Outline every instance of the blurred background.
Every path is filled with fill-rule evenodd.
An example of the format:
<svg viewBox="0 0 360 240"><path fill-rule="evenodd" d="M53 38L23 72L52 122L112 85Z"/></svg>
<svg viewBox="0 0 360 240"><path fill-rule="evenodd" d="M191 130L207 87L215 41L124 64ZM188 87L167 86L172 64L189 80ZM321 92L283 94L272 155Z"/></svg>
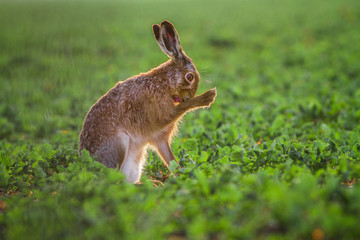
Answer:
<svg viewBox="0 0 360 240"><path fill-rule="evenodd" d="M189 135L196 131L192 125L204 125L205 130L212 131L217 127L236 128L237 134L248 135L255 140L275 137L277 129L267 132L262 128L272 126L276 119L278 126L285 126L286 120L298 116L289 126L290 135L297 135L305 130L297 123L316 119L336 117L335 121L346 107L351 113L341 119L342 128L351 130L357 127L359 121L353 101L360 96L359 87L359 71L360 35L358 25L360 21L360 2L352 0L309 1L266 0L182 1L149 0L125 1L107 0L103 1L67 0L50 1L42 0L24 1L0 1L0 138L11 140L26 139L76 145L83 118L92 104L118 81L148 70L167 60L154 39L151 26L166 19L173 22L179 33L184 49L193 60L202 76L199 93L216 86L218 90L218 97L210 113L202 112L189 115L180 134Z"/></svg>

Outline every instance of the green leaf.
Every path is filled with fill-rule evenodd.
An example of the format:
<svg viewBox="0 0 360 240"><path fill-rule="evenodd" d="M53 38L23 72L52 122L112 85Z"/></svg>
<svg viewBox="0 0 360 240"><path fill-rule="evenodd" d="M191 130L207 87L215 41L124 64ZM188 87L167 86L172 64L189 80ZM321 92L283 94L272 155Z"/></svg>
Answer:
<svg viewBox="0 0 360 240"><path fill-rule="evenodd" d="M35 167L34 171L34 175L39 178L44 178L48 175L44 172L43 168L38 165L38 166Z"/></svg>
<svg viewBox="0 0 360 240"><path fill-rule="evenodd" d="M208 157L208 153L204 151L202 151L200 156L197 160L198 163L202 163L207 161Z"/></svg>
<svg viewBox="0 0 360 240"><path fill-rule="evenodd" d="M220 159L220 162L225 165L229 165L230 164L230 160L228 156L224 156L224 157Z"/></svg>
<svg viewBox="0 0 360 240"><path fill-rule="evenodd" d="M10 176L7 171L6 167L4 165L0 164L0 186L3 187L4 187L8 185L8 181L10 177Z"/></svg>
<svg viewBox="0 0 360 240"><path fill-rule="evenodd" d="M241 151L233 151L231 155L231 158L232 162L239 162L243 160L244 155L244 151L243 150Z"/></svg>
<svg viewBox="0 0 360 240"><path fill-rule="evenodd" d="M182 148L186 150L187 151L198 151L198 143L196 139L190 138L188 140L187 138L183 144L182 143Z"/></svg>
<svg viewBox="0 0 360 240"><path fill-rule="evenodd" d="M169 166L169 167L170 170L173 174L179 166L178 164L175 160L171 160L173 161L170 161Z"/></svg>

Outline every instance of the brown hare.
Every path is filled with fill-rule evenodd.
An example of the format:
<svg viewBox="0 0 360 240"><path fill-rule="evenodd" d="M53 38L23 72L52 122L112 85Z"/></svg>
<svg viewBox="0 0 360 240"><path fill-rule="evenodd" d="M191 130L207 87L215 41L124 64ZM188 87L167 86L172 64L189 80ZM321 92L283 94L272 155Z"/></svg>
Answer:
<svg viewBox="0 0 360 240"><path fill-rule="evenodd" d="M97 156L96 160L110 168L118 167L126 176L127 181L135 183L139 181L141 174L147 146L152 146L159 154L164 164L168 167L170 162L175 159L170 147L171 138L176 130L179 121L186 112L199 108L209 107L214 102L216 95L216 88L209 90L201 95L195 96L198 86L200 77L191 59L186 55L181 46L177 31L169 21L164 21L159 25L153 25L153 33L162 51L171 59L148 72L131 77L123 82L119 82L95 103L86 115L80 136L79 153L84 149L88 150L91 156Z"/></svg>

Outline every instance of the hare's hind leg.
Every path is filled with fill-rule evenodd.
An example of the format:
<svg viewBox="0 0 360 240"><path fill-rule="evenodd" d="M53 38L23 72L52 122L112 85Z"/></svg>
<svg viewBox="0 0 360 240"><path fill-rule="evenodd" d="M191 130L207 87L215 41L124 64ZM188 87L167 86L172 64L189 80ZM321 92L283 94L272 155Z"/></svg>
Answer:
<svg viewBox="0 0 360 240"><path fill-rule="evenodd" d="M126 154L123 165L122 164L121 170L126 176L127 181L129 182L136 183L140 181L141 174L142 172L142 168L144 163L145 151L146 146L142 144L137 144L133 142L130 141L130 144L128 149L126 152Z"/></svg>
<svg viewBox="0 0 360 240"><path fill-rule="evenodd" d="M98 156L98 161L102 163L109 168L114 168L119 167L121 171L125 174L128 182L137 183L140 179L144 157L145 155L145 144L139 143L134 142L130 137L130 136L123 131L119 131L117 135L116 135L111 138L96 151L95 155Z"/></svg>
<svg viewBox="0 0 360 240"><path fill-rule="evenodd" d="M106 167L111 168L121 167L124 161L126 154L127 151L129 147L130 137L124 132L119 132L118 134L112 137L105 142L94 154L98 157L97 160L98 161L106 166Z"/></svg>

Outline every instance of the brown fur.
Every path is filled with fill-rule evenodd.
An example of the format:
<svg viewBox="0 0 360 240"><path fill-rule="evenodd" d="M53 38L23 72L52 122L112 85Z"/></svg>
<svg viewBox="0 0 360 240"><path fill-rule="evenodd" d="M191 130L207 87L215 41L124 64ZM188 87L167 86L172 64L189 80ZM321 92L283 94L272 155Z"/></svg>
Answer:
<svg viewBox="0 0 360 240"><path fill-rule="evenodd" d="M170 149L170 141L180 119L186 112L197 108L208 107L214 102L216 95L216 89L212 89L201 95L195 97L199 82L199 75L191 60L183 51L176 31L171 23L165 21L160 25L154 25L154 33L161 49L172 58L159 66L147 72L132 77L123 82L119 82L95 103L86 115L80 137L80 144L79 153L83 149L87 149L92 156L96 155L98 161L109 167L117 167L121 168L125 159L130 158L137 163L141 175L141 164L146 147L149 143L156 149L166 165L175 158ZM127 174L127 170L123 170L129 181L136 182L140 176L129 177L131 173ZM194 73L194 79L190 82L183 77L189 72ZM167 31L173 31L172 35L158 34L160 30ZM174 96L178 96L181 100L179 104L174 103ZM166 36L171 37L175 34L176 39L167 40Z"/></svg>

